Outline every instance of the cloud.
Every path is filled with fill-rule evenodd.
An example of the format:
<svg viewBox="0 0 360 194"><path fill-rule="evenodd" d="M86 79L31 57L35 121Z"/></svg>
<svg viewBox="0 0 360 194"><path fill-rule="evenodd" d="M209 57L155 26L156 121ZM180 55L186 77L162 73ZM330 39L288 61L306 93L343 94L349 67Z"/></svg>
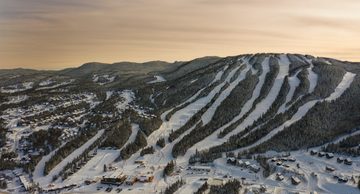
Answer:
<svg viewBox="0 0 360 194"><path fill-rule="evenodd" d="M355 56L354 52L346 49L355 48L360 39L360 15L358 11L360 7L359 1L349 0L345 3L332 0L309 0L299 1L277 0L170 0L116 0L110 1L88 0L34 0L30 1L18 0L2 0L0 4L0 62L0 69L4 66L13 67L23 66L28 67L60 68L91 61L111 62L125 60L143 61L150 60L183 60L204 55L231 55L250 52L272 52L333 53L342 50L333 56L348 58L350 56Z"/></svg>

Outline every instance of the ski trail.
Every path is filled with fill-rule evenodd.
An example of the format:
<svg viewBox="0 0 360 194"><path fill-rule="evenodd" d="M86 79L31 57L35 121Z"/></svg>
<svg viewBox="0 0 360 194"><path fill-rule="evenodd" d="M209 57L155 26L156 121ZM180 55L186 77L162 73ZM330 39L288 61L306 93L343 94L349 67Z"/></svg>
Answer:
<svg viewBox="0 0 360 194"><path fill-rule="evenodd" d="M357 74L355 74L348 72L346 72L342 80L339 84L335 89L335 90L330 96L325 99L325 101L331 101L335 100L341 96L347 88L349 88L354 79L356 75Z"/></svg>
<svg viewBox="0 0 360 194"><path fill-rule="evenodd" d="M200 98L174 113L171 117L169 121L163 121L163 122L159 129L158 129L151 134L147 139L149 145L155 145L157 140L161 137L167 137L169 133L173 130L176 130L185 124L189 119L206 105L217 94L226 83L226 81L225 80L229 80L231 75L229 74L226 78L224 81L219 84L211 91L209 93L207 96ZM219 72L217 78L215 78L213 82L217 82L215 81L219 76L221 80L221 74L222 76L224 72L220 73ZM229 66L226 66L223 71L225 71L228 67Z"/></svg>
<svg viewBox="0 0 360 194"><path fill-rule="evenodd" d="M314 66L311 59L304 58L303 61L304 61L310 64L310 67L307 68L309 74L308 75L308 79L310 83L309 89L309 93L315 92L314 91L318 81L318 76L313 70Z"/></svg>
<svg viewBox="0 0 360 194"><path fill-rule="evenodd" d="M285 103L280 107L277 113L277 114L285 112L289 107L290 106L286 107L286 105L289 101L290 102L294 95L294 93L296 89L300 84L300 80L297 77L301 70L298 70L293 76L289 77L288 78L288 79L290 86L289 92L287 94Z"/></svg>
<svg viewBox="0 0 360 194"><path fill-rule="evenodd" d="M262 63L262 69L263 69L262 73L259 77L259 81L256 86L253 92L252 96L244 105L239 115L234 118L234 119L217 130L214 133L207 137L203 140L197 143L188 150L184 157L190 158L189 157L194 153L195 153L196 149L200 150L203 147L212 147L212 146L215 142L219 141L218 136L218 135L221 131L222 130L238 120L239 119L247 112L250 110L255 100L260 94L261 89L265 81L266 74L269 73L270 69L269 64L269 57L266 57ZM249 61L245 61L246 64L248 69L251 65L247 62Z"/></svg>
<svg viewBox="0 0 360 194"><path fill-rule="evenodd" d="M247 66L247 68L243 70L242 71L235 81L231 82L231 83L220 95L211 106L202 116L201 118L203 122L203 125L205 125L210 122L210 121L215 113L216 110L219 105L229 96L232 91L241 81L245 79L247 71L249 70L249 66ZM243 65L237 67L229 73L229 75L225 81L226 82L230 82L230 79L234 76L235 72Z"/></svg>
<svg viewBox="0 0 360 194"><path fill-rule="evenodd" d="M256 106L255 110L252 112L250 114L239 126L237 126L235 130L234 130L218 141L217 145L219 145L227 141L231 136L236 134L240 132L259 118L269 109L272 104L276 99L277 95L278 95L282 85L285 77L288 73L289 66L290 62L286 55L282 55L280 56L279 65L280 67L279 72L273 85L270 90L269 94L258 104Z"/></svg>
<svg viewBox="0 0 360 194"><path fill-rule="evenodd" d="M33 179L35 180L40 178L44 176L45 163L50 160L51 157L55 155L56 151L57 151L62 147L66 144L65 143L63 144L51 152L47 155L42 157L42 158L37 164L34 170L33 175Z"/></svg>
<svg viewBox="0 0 360 194"><path fill-rule="evenodd" d="M169 113L175 108L182 106L187 103L189 103L196 99L201 93L204 90L211 85L215 83L215 82L220 80L225 71L228 67L228 65L224 67L223 70L218 72L215 77L210 84L209 84L196 92L195 94L185 101L178 105L173 108L172 108L165 112L161 115L161 119L164 121L165 116Z"/></svg>
<svg viewBox="0 0 360 194"><path fill-rule="evenodd" d="M101 137L105 130L103 129L99 131L98 132L98 133L84 144L74 151L64 159L51 170L48 175L40 177L36 179L33 180L41 185L46 185L50 183L51 183L53 177L59 174L64 167L70 162L72 161L80 155L90 146L99 138Z"/></svg>
<svg viewBox="0 0 360 194"><path fill-rule="evenodd" d="M285 122L280 126L274 129L264 137L263 137L255 143L246 147L236 150L236 152L240 152L254 147L261 144L266 141L270 139L275 135L299 120L307 114L310 109L316 105L316 103L326 101L331 101L336 99L341 96L342 93L350 86L353 81L355 74L354 74L347 72L343 77L342 81L341 81L330 96L322 100L313 100L306 103L300 107L290 120L288 120Z"/></svg>
<svg viewBox="0 0 360 194"><path fill-rule="evenodd" d="M122 148L122 149L124 148L131 143L134 142L138 133L140 128L139 129L139 125L137 124L132 123L131 126L131 130L132 128L131 134L127 141Z"/></svg>

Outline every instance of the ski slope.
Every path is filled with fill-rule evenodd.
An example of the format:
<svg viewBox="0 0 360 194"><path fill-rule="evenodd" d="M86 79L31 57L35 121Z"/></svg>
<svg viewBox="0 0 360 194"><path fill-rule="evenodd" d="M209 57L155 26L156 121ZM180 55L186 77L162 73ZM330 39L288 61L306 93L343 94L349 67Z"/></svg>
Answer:
<svg viewBox="0 0 360 194"><path fill-rule="evenodd" d="M55 175L58 175L63 168L70 162L74 160L76 158L81 154L91 145L103 134L105 130L101 129L103 130L99 130L97 134L80 147L73 152L64 159L51 170L48 175L40 177L35 177L38 179L33 179L41 185L49 185L47 184L51 183L52 179ZM41 168L40 166L39 169Z"/></svg>

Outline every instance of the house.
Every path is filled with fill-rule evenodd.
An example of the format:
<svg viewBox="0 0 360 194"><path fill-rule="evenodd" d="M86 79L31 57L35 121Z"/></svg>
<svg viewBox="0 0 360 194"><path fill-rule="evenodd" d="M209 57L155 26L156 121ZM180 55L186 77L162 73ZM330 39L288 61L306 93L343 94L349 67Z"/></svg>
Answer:
<svg viewBox="0 0 360 194"><path fill-rule="evenodd" d="M260 171L260 167L256 166L258 165L252 164L254 165L250 165L249 168L250 170L256 173Z"/></svg>
<svg viewBox="0 0 360 194"><path fill-rule="evenodd" d="M242 167L246 164L241 160L237 160L237 166Z"/></svg>
<svg viewBox="0 0 360 194"><path fill-rule="evenodd" d="M311 150L310 153L312 155L316 155L318 152L315 150Z"/></svg>
<svg viewBox="0 0 360 194"><path fill-rule="evenodd" d="M328 166L326 166L326 170L331 172L335 171L335 168Z"/></svg>
<svg viewBox="0 0 360 194"><path fill-rule="evenodd" d="M318 156L321 157L325 156L325 152L320 152L319 151Z"/></svg>
<svg viewBox="0 0 360 194"><path fill-rule="evenodd" d="M137 181L138 181L142 183L145 183L152 182L154 178L154 176L150 175L151 176L145 175L143 175L139 177L138 176Z"/></svg>
<svg viewBox="0 0 360 194"><path fill-rule="evenodd" d="M350 158L346 158L344 161L344 164L348 165L352 165L352 160Z"/></svg>
<svg viewBox="0 0 360 194"><path fill-rule="evenodd" d="M145 161L144 160L138 159L139 160L135 160L134 163L136 164L145 165Z"/></svg>
<svg viewBox="0 0 360 194"><path fill-rule="evenodd" d="M228 158L227 159L227 163L232 165L236 165L237 161L234 157L230 157Z"/></svg>
<svg viewBox="0 0 360 194"><path fill-rule="evenodd" d="M23 176L22 175L20 176L19 177L21 183L24 187L26 191L29 191L30 190L32 186L30 182Z"/></svg>
<svg viewBox="0 0 360 194"><path fill-rule="evenodd" d="M121 175L115 175L107 177L104 176L101 180L100 182L103 184L108 184L120 186L125 181L127 177L125 175L119 174Z"/></svg>
<svg viewBox="0 0 360 194"><path fill-rule="evenodd" d="M277 173L276 176L276 180L280 181L284 180L284 176L280 173Z"/></svg>
<svg viewBox="0 0 360 194"><path fill-rule="evenodd" d="M332 153L326 153L326 158L330 159L334 157L334 154Z"/></svg>
<svg viewBox="0 0 360 194"><path fill-rule="evenodd" d="M342 163L344 160L344 158L342 157L338 157L337 160L338 163Z"/></svg>
<svg viewBox="0 0 360 194"><path fill-rule="evenodd" d="M136 177L132 176L128 176L126 180L125 181L126 185L131 185L135 184L137 180Z"/></svg>
<svg viewBox="0 0 360 194"><path fill-rule="evenodd" d="M296 162L296 159L291 157L287 159L289 160L287 161L292 162Z"/></svg>
<svg viewBox="0 0 360 194"><path fill-rule="evenodd" d="M301 183L300 179L298 177L292 176L291 177L291 181L293 185L297 185Z"/></svg>
<svg viewBox="0 0 360 194"><path fill-rule="evenodd" d="M348 178L344 177L338 177L338 182L341 183L347 183L348 182Z"/></svg>

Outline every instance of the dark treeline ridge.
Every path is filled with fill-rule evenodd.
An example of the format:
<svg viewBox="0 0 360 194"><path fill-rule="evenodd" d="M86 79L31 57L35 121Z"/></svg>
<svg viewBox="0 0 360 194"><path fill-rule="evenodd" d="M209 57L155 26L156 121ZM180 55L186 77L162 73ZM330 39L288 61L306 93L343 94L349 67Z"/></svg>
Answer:
<svg viewBox="0 0 360 194"><path fill-rule="evenodd" d="M323 150L323 151L328 152L343 154L351 156L356 157L360 156L360 134L356 135L354 135L346 138L337 143L331 143L324 147Z"/></svg>
<svg viewBox="0 0 360 194"><path fill-rule="evenodd" d="M176 192L179 188L186 184L187 183L183 180L182 179L178 180L166 188L164 192L160 192L163 194L172 194Z"/></svg>
<svg viewBox="0 0 360 194"><path fill-rule="evenodd" d="M209 194L225 194L223 193L230 194L238 194L240 189L241 188L242 188L241 184L237 179L233 179L227 182L223 185L216 186L214 185L210 186Z"/></svg>

